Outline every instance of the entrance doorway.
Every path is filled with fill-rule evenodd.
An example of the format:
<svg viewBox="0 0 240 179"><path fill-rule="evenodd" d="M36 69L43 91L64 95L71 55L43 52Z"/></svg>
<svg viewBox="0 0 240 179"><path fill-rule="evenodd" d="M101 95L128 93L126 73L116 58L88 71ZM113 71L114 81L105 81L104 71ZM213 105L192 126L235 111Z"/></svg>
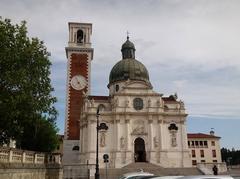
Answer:
<svg viewBox="0 0 240 179"><path fill-rule="evenodd" d="M141 138L139 137L135 139L134 144L134 156L135 162L146 162L146 157L145 144L144 140Z"/></svg>

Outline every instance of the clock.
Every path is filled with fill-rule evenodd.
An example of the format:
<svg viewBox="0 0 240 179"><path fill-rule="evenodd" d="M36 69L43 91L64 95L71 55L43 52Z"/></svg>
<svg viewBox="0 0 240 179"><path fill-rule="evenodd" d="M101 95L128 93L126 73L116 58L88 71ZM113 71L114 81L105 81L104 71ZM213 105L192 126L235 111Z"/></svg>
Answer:
<svg viewBox="0 0 240 179"><path fill-rule="evenodd" d="M135 98L133 101L133 105L135 110L139 110L143 109L143 100L140 98Z"/></svg>
<svg viewBox="0 0 240 179"><path fill-rule="evenodd" d="M80 90L84 88L87 84L87 82L85 78L86 77L84 77L80 75L75 75L77 76L73 76L71 80L71 86L76 90Z"/></svg>

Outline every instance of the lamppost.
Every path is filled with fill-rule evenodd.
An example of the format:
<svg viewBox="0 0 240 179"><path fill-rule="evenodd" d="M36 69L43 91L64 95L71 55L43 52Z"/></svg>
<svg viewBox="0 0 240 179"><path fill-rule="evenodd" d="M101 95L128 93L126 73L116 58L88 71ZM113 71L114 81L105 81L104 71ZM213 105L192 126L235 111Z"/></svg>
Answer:
<svg viewBox="0 0 240 179"><path fill-rule="evenodd" d="M99 112L99 108L98 106L96 116L97 120L96 133L97 133L96 144L96 168L95 179L99 179L100 178L99 175L99 163L98 152L99 154L98 147L98 138L99 130L103 129L106 130L108 129L108 127L105 123L101 123L99 126L99 116L100 116Z"/></svg>

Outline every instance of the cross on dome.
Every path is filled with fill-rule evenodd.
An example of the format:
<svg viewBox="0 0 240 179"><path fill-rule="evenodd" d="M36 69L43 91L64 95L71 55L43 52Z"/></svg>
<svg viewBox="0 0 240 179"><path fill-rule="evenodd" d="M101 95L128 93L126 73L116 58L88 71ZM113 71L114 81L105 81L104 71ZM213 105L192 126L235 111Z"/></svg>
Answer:
<svg viewBox="0 0 240 179"><path fill-rule="evenodd" d="M129 34L130 34L127 30L127 40L129 40Z"/></svg>

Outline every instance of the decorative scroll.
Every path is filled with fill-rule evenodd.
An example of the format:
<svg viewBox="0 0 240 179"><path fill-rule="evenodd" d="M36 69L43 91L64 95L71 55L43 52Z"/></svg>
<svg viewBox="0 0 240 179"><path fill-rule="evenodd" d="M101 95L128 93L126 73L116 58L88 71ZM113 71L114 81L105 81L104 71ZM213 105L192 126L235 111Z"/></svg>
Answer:
<svg viewBox="0 0 240 179"><path fill-rule="evenodd" d="M133 127L134 125L133 129L132 134L137 135L142 135L146 134L144 125L144 121L135 121Z"/></svg>

